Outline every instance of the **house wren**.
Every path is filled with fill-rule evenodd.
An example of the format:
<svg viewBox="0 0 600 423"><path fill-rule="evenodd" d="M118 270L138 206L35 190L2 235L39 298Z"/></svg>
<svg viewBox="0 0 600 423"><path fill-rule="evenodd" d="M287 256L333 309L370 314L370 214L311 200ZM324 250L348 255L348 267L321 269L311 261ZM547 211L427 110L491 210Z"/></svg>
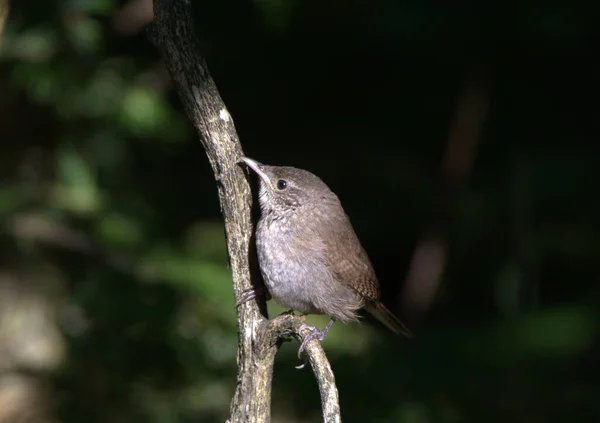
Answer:
<svg viewBox="0 0 600 423"><path fill-rule="evenodd" d="M322 180L308 171L291 167L279 167L263 165L243 156L243 161L260 177L259 200L261 212L256 231L256 241L258 260L263 278L271 296L281 305L304 314L321 314L330 316L330 320L322 331L306 324L301 328L311 330L303 339L298 353L299 357L310 339L323 340L335 321L349 322L357 320L357 311L362 308L375 317L395 333L410 336L410 332L380 301L379 283L368 256L360 243L338 198ZM237 302L240 304L256 296L256 291L249 291Z"/></svg>

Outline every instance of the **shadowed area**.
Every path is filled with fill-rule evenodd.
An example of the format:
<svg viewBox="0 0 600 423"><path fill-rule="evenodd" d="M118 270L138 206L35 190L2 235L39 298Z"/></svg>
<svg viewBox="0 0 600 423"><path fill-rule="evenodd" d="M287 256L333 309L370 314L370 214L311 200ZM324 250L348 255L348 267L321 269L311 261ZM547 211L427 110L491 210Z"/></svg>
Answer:
<svg viewBox="0 0 600 423"><path fill-rule="evenodd" d="M366 316L359 324L335 324L323 344L337 379L344 422L597 422L599 417L600 204L597 185L600 175L597 112L599 66L596 18L599 7L454 3L435 9L411 2L207 1L194 3L199 35L210 70L240 134L245 154L266 164L304 168L321 177L339 197L378 275L384 304L411 327L412 340L400 339ZM0 2L0 405L0 422L145 422L168 423L222 422L227 418L236 380L236 325L231 281L214 177L194 130L185 116L158 55L143 31L153 12L149 0ZM276 359L273 395L273 422L317 422L321 420L318 390L311 371L296 371L298 343L285 343ZM327 317L309 317L306 322L324 327ZM270 316L284 310L270 301Z"/></svg>

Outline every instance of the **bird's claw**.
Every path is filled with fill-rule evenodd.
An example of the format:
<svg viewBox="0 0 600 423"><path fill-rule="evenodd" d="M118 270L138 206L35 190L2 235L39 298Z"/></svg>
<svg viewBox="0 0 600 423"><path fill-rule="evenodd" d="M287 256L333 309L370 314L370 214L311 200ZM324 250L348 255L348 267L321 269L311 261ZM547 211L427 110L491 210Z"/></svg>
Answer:
<svg viewBox="0 0 600 423"><path fill-rule="evenodd" d="M297 355L300 360L302 353L304 351L307 344L310 340L315 339L319 340L320 343L323 338L321 331L316 328L316 327L305 324L303 324L298 328L298 333L302 334L302 331L306 330L310 331L305 335L303 337ZM304 363L294 367L297 369L301 369L305 367L307 360L305 356Z"/></svg>
<svg viewBox="0 0 600 423"><path fill-rule="evenodd" d="M242 295L240 297L235 303L235 308L237 308L241 305L255 298L260 295L267 293L265 289L261 287L250 286L242 291Z"/></svg>
<svg viewBox="0 0 600 423"><path fill-rule="evenodd" d="M327 324L324 328L320 330L306 324L302 324L298 329L298 333L300 333L304 330L310 330L307 334L303 336L302 341L300 347L298 351L298 357L300 360L301 355L309 341L316 339L320 343L324 340L331 328L335 321L335 318L331 318ZM306 362L302 365L296 367L299 369L303 368Z"/></svg>
<svg viewBox="0 0 600 423"><path fill-rule="evenodd" d="M298 331L300 333L305 330L310 331L305 335L303 336L302 341L297 354L298 358L301 359L301 355L309 341L315 339L322 342L325 337L326 333L324 330L320 330L315 327L306 324L302 324Z"/></svg>

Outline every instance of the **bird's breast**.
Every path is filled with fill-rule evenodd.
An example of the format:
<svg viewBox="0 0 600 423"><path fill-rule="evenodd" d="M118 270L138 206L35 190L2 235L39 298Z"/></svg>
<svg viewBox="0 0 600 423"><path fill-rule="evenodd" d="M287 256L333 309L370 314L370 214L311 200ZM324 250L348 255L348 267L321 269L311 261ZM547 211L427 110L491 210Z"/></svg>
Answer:
<svg viewBox="0 0 600 423"><path fill-rule="evenodd" d="M290 281L297 280L307 273L307 263L314 260L310 250L305 247L305 243L298 233L283 222L278 220L268 220L266 219L259 222L256 235L257 249L259 262L265 281L268 285L276 285Z"/></svg>
<svg viewBox="0 0 600 423"><path fill-rule="evenodd" d="M332 278L319 249L319 240L305 240L301 233L276 220L264 219L258 223L256 235L257 254L263 278L273 298L283 306L307 313L315 312L313 302L316 288L323 284L330 284Z"/></svg>

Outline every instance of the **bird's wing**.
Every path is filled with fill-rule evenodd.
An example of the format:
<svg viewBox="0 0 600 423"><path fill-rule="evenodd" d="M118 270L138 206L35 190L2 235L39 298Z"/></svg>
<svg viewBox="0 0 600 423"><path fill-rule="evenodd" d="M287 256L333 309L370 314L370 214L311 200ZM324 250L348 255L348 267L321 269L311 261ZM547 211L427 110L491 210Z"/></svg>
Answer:
<svg viewBox="0 0 600 423"><path fill-rule="evenodd" d="M322 230L321 237L329 266L332 270L335 278L340 282L348 285L365 299L365 310L397 334L404 334L410 338L410 332L402 322L379 301L380 292L377 277L367 254L361 245L353 229L347 216L343 212L333 214L337 220L330 221L328 225L321 225Z"/></svg>
<svg viewBox="0 0 600 423"><path fill-rule="evenodd" d="M336 221L329 222L330 224L323 226L322 240L325 244L326 257L336 279L340 282L348 285L367 300L379 300L379 283L373 268L367 254L361 245L353 229L347 216L343 212L336 215Z"/></svg>

